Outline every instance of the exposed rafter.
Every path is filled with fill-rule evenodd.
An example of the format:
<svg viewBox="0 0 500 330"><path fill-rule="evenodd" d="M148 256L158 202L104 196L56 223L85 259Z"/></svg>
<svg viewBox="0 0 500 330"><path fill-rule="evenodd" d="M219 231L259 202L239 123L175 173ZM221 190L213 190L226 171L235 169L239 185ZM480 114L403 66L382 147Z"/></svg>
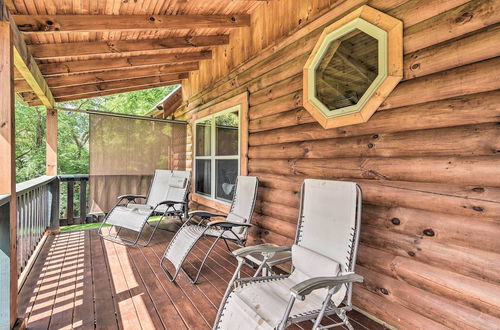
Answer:
<svg viewBox="0 0 500 330"><path fill-rule="evenodd" d="M188 73L180 73L182 74L177 74L158 76L140 78L136 78L100 83L92 85L86 85L54 88L53 93L55 98L71 95L76 95L92 93L127 88L133 86L143 86L164 83L168 85L188 77Z"/></svg>
<svg viewBox="0 0 500 330"><path fill-rule="evenodd" d="M163 105L163 110L164 114L162 114L166 117L172 115L175 111L182 103L183 99L182 98L182 87L180 87L173 93L171 93L170 97L165 100L162 105Z"/></svg>
<svg viewBox="0 0 500 330"><path fill-rule="evenodd" d="M32 89L30 85L24 80L15 80L14 83L14 87L16 92L23 92L32 91Z"/></svg>
<svg viewBox="0 0 500 330"><path fill-rule="evenodd" d="M140 67L143 66L168 64L190 62L209 59L212 59L212 51L208 50L209 51L204 51L180 53L175 53L148 55L142 55L126 57L104 59L92 60L75 61L56 63L44 64L40 64L40 68L45 76L68 73L75 73L99 71L122 68Z"/></svg>
<svg viewBox="0 0 500 330"><path fill-rule="evenodd" d="M32 55L29 52L26 44L15 24L15 23L5 6L1 6L0 9L2 13L1 17L3 21L8 21L12 27L12 32L14 51L14 63L17 70L26 81L37 96L41 101L42 104L49 108L53 108L54 104L54 99L50 90Z"/></svg>
<svg viewBox="0 0 500 330"><path fill-rule="evenodd" d="M28 45L28 49L35 58L48 58L61 57L104 54L128 53L137 51L162 50L180 48L192 48L214 46L228 44L229 40L229 35L209 35L207 36L192 36L139 40L115 40L88 42L65 43L55 44L38 44Z"/></svg>
<svg viewBox="0 0 500 330"><path fill-rule="evenodd" d="M69 31L97 31L126 30L130 31L137 30L176 29L215 28L232 28L250 26L250 15L138 15L14 15L14 19L20 30L24 32L46 32Z"/></svg>
<svg viewBox="0 0 500 330"><path fill-rule="evenodd" d="M155 76L176 73L181 73L198 70L199 66L197 62L191 62L189 63L185 63L174 65L167 65L143 67L130 69L130 68L118 70L114 70L97 72L66 75L47 77L47 81L51 88L69 86L76 86L88 84L95 84L110 81L127 79L151 76Z"/></svg>
<svg viewBox="0 0 500 330"><path fill-rule="evenodd" d="M371 83L376 77L378 75L374 71L370 70L370 68L364 63L345 53L339 50L338 55L342 61L361 76L367 81Z"/></svg>
<svg viewBox="0 0 500 330"><path fill-rule="evenodd" d="M139 86L133 86L121 89L117 89L98 92L78 95L69 95L61 97L56 97L56 102L65 102L75 100L109 95L122 93L154 88L170 85L180 84L182 82L180 81L174 81L167 83L163 82L161 83ZM31 106L41 105L38 99L27 103Z"/></svg>

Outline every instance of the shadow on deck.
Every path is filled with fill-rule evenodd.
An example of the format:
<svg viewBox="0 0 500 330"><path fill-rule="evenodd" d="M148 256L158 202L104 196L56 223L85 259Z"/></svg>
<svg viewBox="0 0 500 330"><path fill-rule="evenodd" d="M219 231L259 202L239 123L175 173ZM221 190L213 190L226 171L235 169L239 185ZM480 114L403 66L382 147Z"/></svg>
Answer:
<svg viewBox="0 0 500 330"><path fill-rule="evenodd" d="M164 328L187 329L209 329L213 324L217 310L228 282L236 266L236 260L228 253L222 241L208 260L197 285L191 285L184 274L180 274L176 284L169 282L159 266L160 257L173 234L169 232L159 231L150 246L145 248L133 248L103 240L98 236L96 230L88 230L64 233L48 238L29 275L20 293L19 300L19 312L27 318L28 329L68 329L73 328L94 329L160 329ZM355 311L349 313L355 329L383 329L383 327ZM202 239L195 247L188 260L187 270L200 264L203 251L208 248L208 242ZM309 329L313 323L304 323L295 328ZM248 268L246 275L250 276L251 272Z"/></svg>

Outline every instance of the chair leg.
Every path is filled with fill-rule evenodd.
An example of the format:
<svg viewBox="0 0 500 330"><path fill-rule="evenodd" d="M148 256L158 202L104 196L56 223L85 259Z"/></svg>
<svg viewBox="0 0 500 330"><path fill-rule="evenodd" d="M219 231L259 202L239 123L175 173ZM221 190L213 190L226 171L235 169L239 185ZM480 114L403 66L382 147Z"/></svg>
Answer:
<svg viewBox="0 0 500 330"><path fill-rule="evenodd" d="M338 312L337 311L337 316L341 319L346 327L350 330L354 330L353 326L352 326L346 313L346 310L342 309Z"/></svg>
<svg viewBox="0 0 500 330"><path fill-rule="evenodd" d="M321 324L320 324L324 316L326 309L330 303L330 300L332 296L334 291L330 289L327 295L322 304L321 310L320 311L315 321L313 326L313 330L319 329L321 328Z"/></svg>
<svg viewBox="0 0 500 330"><path fill-rule="evenodd" d="M147 242L145 243L140 243L137 241L136 240L137 245L139 245L145 247L149 245L155 233L158 228L158 227L161 222L166 217L162 216L159 221L158 221L154 227L152 232L151 233ZM141 231L139 232L139 236L142 232L142 228ZM146 222L147 224L147 221Z"/></svg>
<svg viewBox="0 0 500 330"><path fill-rule="evenodd" d="M148 246L150 243L160 223L163 219L157 222L152 231L147 241L143 242L139 242L140 239L143 232L144 227L147 221L146 222L138 233L135 239L131 240L123 238L119 238L118 236L123 227L111 226L110 231L114 227L118 228L114 236L109 233L106 235L102 234L102 231L98 232L101 237L110 241L128 246L134 246L138 245L144 247Z"/></svg>
<svg viewBox="0 0 500 330"><path fill-rule="evenodd" d="M230 247L229 248L229 244L228 244L226 239L224 237L223 240L227 249L231 254L232 252L232 251Z"/></svg>
<svg viewBox="0 0 500 330"><path fill-rule="evenodd" d="M277 329L282 330L284 330L287 325L289 316L292 309L295 301L295 297L291 296L282 319L277 328Z"/></svg>
<svg viewBox="0 0 500 330"><path fill-rule="evenodd" d="M212 244L204 257L200 266L198 270L197 271L196 275L194 278L186 272L184 268L182 268L182 263L180 267L180 268L182 272L186 275L191 283L194 284L196 283L200 275L205 262L213 248L214 248L216 244L222 236L222 234L225 232L221 232L217 238L216 238Z"/></svg>
<svg viewBox="0 0 500 330"><path fill-rule="evenodd" d="M122 229L122 227L118 227L118 230L116 232L114 237L117 238L119 234ZM114 227L116 228L116 226L112 226L112 228L110 230Z"/></svg>
<svg viewBox="0 0 500 330"><path fill-rule="evenodd" d="M101 235L100 234L101 238L111 241L111 242L121 244L127 246L132 246L134 247L139 244L137 243L139 239L142 232L142 231L138 233L135 239L136 240L131 240L123 238L118 238L116 234L115 236L109 235Z"/></svg>
<svg viewBox="0 0 500 330"><path fill-rule="evenodd" d="M165 265L164 267L163 261L166 259L162 256L160 263L160 266L163 271L167 277L170 282L174 282L179 272L178 269L173 276L170 273L166 267Z"/></svg>

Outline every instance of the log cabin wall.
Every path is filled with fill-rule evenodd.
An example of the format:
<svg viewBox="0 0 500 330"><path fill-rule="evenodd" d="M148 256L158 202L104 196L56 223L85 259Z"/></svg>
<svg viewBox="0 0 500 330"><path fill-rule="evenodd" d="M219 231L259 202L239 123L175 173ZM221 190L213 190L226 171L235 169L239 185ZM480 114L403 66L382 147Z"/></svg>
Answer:
<svg viewBox="0 0 500 330"><path fill-rule="evenodd" d="M202 64L200 70L183 83L185 103L174 113L177 119L189 119L195 112L245 91L249 92L249 174L258 176L261 183L251 243L266 241L289 245L294 239L298 212L300 183L307 177L357 181L364 192L363 220L357 270L366 280L355 288L354 305L392 325L404 329L476 328L491 329L500 327L500 130L500 46L500 0L448 1L412 0L368 1L369 5L403 21L404 25L404 78L367 123L324 130L302 107L302 68L324 26L343 13L367 1L310 1L278 0L262 4L252 14L252 27L231 36L229 46L216 49L213 61ZM192 146L189 139L187 147L189 160Z"/></svg>

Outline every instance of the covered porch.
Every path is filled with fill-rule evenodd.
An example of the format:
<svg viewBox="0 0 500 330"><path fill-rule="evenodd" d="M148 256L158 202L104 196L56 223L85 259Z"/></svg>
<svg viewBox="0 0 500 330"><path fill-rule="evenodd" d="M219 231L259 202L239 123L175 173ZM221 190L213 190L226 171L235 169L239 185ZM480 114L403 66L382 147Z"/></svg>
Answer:
<svg viewBox="0 0 500 330"><path fill-rule="evenodd" d="M76 1L0 0L0 328L67 329L212 328L221 299L237 263L221 243L210 257L199 284L193 286L182 273L177 284L166 280L158 261L173 234L160 230L149 247L131 248L100 239L95 229L60 232L61 225L99 221L90 215L86 192L95 172L61 176L58 172L58 112L70 110L60 105L64 102L171 85L180 85L143 116L117 115L132 120L147 120L182 125L182 137L160 147L155 155L177 158L164 169L192 170L188 208L227 213L231 188L237 175L257 176L260 182L248 246L263 243L290 245L295 243L302 181L309 178L357 182L363 192L362 227L356 270L365 280L354 286L353 309L348 315L355 329L494 329L500 327L500 125L500 47L500 0L265 0L96 1ZM31 106L46 107L46 175L16 185L15 98ZM187 267L196 267L208 243L202 240L188 259ZM144 195L154 168L150 165L134 187ZM66 215L59 217L61 187L66 187ZM78 109L88 115L109 116L94 109ZM74 195L79 195L81 213L74 213ZM301 329L311 329L311 322L292 326ZM323 325L338 321L329 316ZM111 164L100 169L111 172Z"/></svg>

